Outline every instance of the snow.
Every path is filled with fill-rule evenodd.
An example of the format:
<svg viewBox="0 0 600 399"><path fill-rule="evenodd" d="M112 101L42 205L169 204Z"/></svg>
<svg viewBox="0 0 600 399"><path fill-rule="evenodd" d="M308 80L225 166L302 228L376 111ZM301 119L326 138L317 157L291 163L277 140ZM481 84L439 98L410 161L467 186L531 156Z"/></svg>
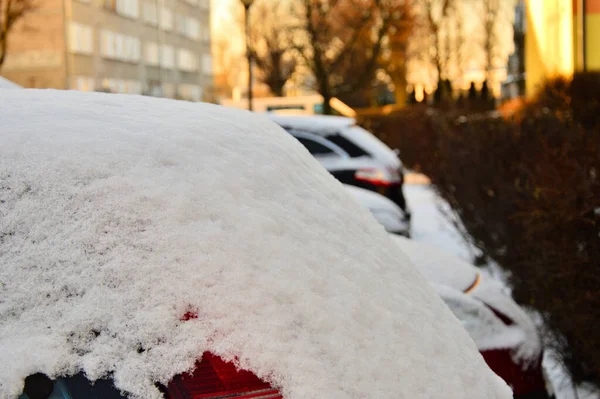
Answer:
<svg viewBox="0 0 600 399"><path fill-rule="evenodd" d="M464 329L423 278L375 222L294 138L261 116L215 106L128 95L30 90L0 90L0 237L0 383L0 398L17 397L26 376L39 371L51 376L70 375L82 369L91 380L110 375L118 388L135 398L153 399L161 396L152 382L166 383L172 376L191 369L204 350L233 361L280 388L286 398L510 398L510 389L487 366ZM182 322L182 315L191 311L199 317Z"/></svg>
<svg viewBox="0 0 600 399"><path fill-rule="evenodd" d="M345 188L360 205L368 209L376 220L389 232L396 233L408 232L409 228L408 224L404 219L403 211L392 201L385 197L372 191L349 185L344 185Z"/></svg>
<svg viewBox="0 0 600 399"><path fill-rule="evenodd" d="M510 291L498 278L495 270L479 270L467 261L473 257L473 250L462 238L456 228L447 219L444 214L449 212L449 205L439 197L429 185L408 184L403 188L413 214L412 221L412 236L415 241L409 242L399 237L394 238L411 260L431 282L452 286L457 289L470 286L469 280L472 284L474 273L480 274L479 282L469 294L510 318L523 332L525 338L520 345L515 347L515 359L526 364L536 361L543 347L534 321L510 296Z"/></svg>
<svg viewBox="0 0 600 399"><path fill-rule="evenodd" d="M22 87L15 83L1 76L0 77L0 89L18 89L22 88Z"/></svg>
<svg viewBox="0 0 600 399"><path fill-rule="evenodd" d="M490 309L484 306L481 302L474 298L448 286L433 283L433 287L444 300L469 333L470 337L473 339L480 351L500 349L511 349L521 347L528 338L522 329L517 325L509 326L505 325Z"/></svg>
<svg viewBox="0 0 600 399"><path fill-rule="evenodd" d="M477 280L480 274L476 267L469 264L463 260L454 256L435 247L417 241L395 236L393 239L416 267L423 273L427 280L433 283L446 285L458 291L463 292L470 288Z"/></svg>
<svg viewBox="0 0 600 399"><path fill-rule="evenodd" d="M522 343L515 348L514 356L515 360L519 361L526 365L533 364L538 361L539 357L542 352L542 343L535 324L531 317L506 293L502 284L489 276L482 274L479 284L469 293L497 311L509 317L525 334L525 338Z"/></svg>
<svg viewBox="0 0 600 399"><path fill-rule="evenodd" d="M431 283L447 286L460 293L468 290L468 295L479 300L512 320L516 329L506 329L503 334L489 333L491 341L483 342L481 338L476 339L475 336L485 336L485 334L470 334L477 344L479 349L493 349L489 346L494 344L498 348L514 348L514 359L526 365L537 362L542 351L541 342L535 324L529 315L508 295L504 291L503 285L496 281L487 274L479 272L477 268L461 259L427 244L396 236L391 237L413 263ZM518 339L513 330L519 330Z"/></svg>
<svg viewBox="0 0 600 399"><path fill-rule="evenodd" d="M458 257L466 261L471 261L474 256L474 250L462 237L459 232L453 224L449 222L445 214L450 211L449 205L435 193L432 187L428 184L404 184L404 192L408 206L412 214L412 232L411 237L416 241L424 242L442 251L453 254ZM406 181L417 180L407 173Z"/></svg>
<svg viewBox="0 0 600 399"><path fill-rule="evenodd" d="M357 122L352 118L335 116L315 115L284 115L273 113L266 113L265 115L271 120L287 129L297 130L309 132L320 135L325 136L337 133L344 128L353 126Z"/></svg>

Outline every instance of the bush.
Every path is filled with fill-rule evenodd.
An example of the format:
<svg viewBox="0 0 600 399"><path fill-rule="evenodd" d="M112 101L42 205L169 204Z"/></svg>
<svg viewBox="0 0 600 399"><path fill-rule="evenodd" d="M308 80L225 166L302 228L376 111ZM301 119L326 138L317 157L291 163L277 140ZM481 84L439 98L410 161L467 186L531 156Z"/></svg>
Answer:
<svg viewBox="0 0 600 399"><path fill-rule="evenodd" d="M600 74L583 74L570 79L558 79L548 83L535 101L529 102L512 120L486 115L463 115L451 111L443 113L422 107L413 107L391 117L368 121L380 136L393 146L399 148L406 164L428 175L438 191L450 204L466 229L473 243L487 256L508 271L516 301L539 310L555 340L553 342L576 381L586 380L600 386L600 249Z"/></svg>

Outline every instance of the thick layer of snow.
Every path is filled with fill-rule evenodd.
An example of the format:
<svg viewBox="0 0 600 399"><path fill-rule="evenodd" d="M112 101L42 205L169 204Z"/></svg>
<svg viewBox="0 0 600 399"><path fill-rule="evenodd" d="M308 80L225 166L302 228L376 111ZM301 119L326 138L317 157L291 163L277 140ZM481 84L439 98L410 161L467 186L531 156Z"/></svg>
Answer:
<svg viewBox="0 0 600 399"><path fill-rule="evenodd" d="M397 233L408 232L409 226L405 220L403 212L394 202L383 196L372 191L348 185L343 185L346 189L360 205L368 209L374 217L388 232Z"/></svg>
<svg viewBox="0 0 600 399"><path fill-rule="evenodd" d="M1 76L0 77L0 89L21 89L22 87L15 83Z"/></svg>
<svg viewBox="0 0 600 399"><path fill-rule="evenodd" d="M510 296L505 293L504 286L499 282L483 273L479 283L469 294L480 300L497 311L509 317L524 333L526 337L522 344L517 347L514 354L516 359L526 364L537 362L542 351L542 343L535 324L531 318Z"/></svg>
<svg viewBox="0 0 600 399"><path fill-rule="evenodd" d="M458 258L433 246L422 243L414 240L410 240L403 237L392 237L409 258L420 270L430 282L445 285L462 292L470 288L477 280L480 274L477 268Z"/></svg>
<svg viewBox="0 0 600 399"><path fill-rule="evenodd" d="M261 116L214 106L127 95L30 90L0 91L0 290L0 398L17 397L26 376L39 371L52 376L71 374L82 368L90 379L111 375L118 387L136 398L159 398L154 381L165 383L174 375L190 369L203 351L210 351L276 385L288 399L329 398L511 398L510 388L486 366L471 339L420 274L374 221L295 139ZM182 322L185 312L194 312L199 317Z"/></svg>
<svg viewBox="0 0 600 399"><path fill-rule="evenodd" d="M461 292L471 288L467 294L479 300L512 320L520 331L521 341L515 341L515 334L507 330L504 337L494 336L493 341L489 341L482 348L480 340L474 338L480 349L489 349L491 345L514 348L515 359L526 364L536 362L539 358L542 349L542 345L534 322L529 315L504 292L504 286L492 278L488 274L479 272L475 267L461 259L427 244L406 239L402 237L392 236L394 240L413 263L426 277L432 283L445 285Z"/></svg>
<svg viewBox="0 0 600 399"><path fill-rule="evenodd" d="M511 349L521 347L527 338L523 329L516 325L508 326L503 323L490 309L486 307L478 300L472 297L445 285L433 284L434 287L439 294L461 322L471 337L477 345L480 351L498 349Z"/></svg>
<svg viewBox="0 0 600 399"><path fill-rule="evenodd" d="M450 208L448 204L438 196L430 185L426 184L404 184L404 192L408 206L412 214L412 238L417 241L424 242L441 250L459 257L464 260L469 261L473 260L474 250L468 243L466 243L457 230L448 220L445 216L445 212L449 212ZM408 175L406 180L411 180Z"/></svg>

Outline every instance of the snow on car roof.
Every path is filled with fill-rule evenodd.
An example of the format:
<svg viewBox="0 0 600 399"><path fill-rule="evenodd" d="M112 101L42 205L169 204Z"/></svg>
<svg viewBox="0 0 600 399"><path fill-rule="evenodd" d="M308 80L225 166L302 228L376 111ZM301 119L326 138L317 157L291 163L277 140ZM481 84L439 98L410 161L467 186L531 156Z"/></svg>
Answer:
<svg viewBox="0 0 600 399"><path fill-rule="evenodd" d="M388 198L375 192L351 185L344 185L345 189L364 207L371 209L379 209L388 211L397 214L402 217L403 213L400 207Z"/></svg>
<svg viewBox="0 0 600 399"><path fill-rule="evenodd" d="M477 280L479 275L478 269L474 266L469 264L461 259L429 245L402 237L396 236L392 236L392 238L409 258L414 265L424 274L428 281L438 284L449 286L458 291L463 292L472 287Z"/></svg>
<svg viewBox="0 0 600 399"><path fill-rule="evenodd" d="M166 383L175 375L191 369L200 355L207 350L277 386L288 399L410 397L511 398L510 388L488 368L468 335L423 278L375 222L295 139L260 115L210 105L126 95L30 90L0 91L0 270L0 397L17 397L26 376L39 371L50 376L71 375L82 369L91 380L110 375L118 388L135 398L160 398L154 382ZM190 312L198 316L184 322L183 315Z"/></svg>
<svg viewBox="0 0 600 399"><path fill-rule="evenodd" d="M335 116L315 115L284 115L272 113L266 113L267 117L279 125L289 129L293 129L305 131L321 135L327 135L336 133L343 129L356 124L356 121L352 118Z"/></svg>

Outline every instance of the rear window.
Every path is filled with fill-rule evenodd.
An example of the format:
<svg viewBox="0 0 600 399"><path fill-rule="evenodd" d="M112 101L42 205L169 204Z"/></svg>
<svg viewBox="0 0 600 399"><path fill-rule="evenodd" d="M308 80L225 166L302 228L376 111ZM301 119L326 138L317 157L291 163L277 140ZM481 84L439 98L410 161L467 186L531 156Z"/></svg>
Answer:
<svg viewBox="0 0 600 399"><path fill-rule="evenodd" d="M341 148L347 152L350 157L354 157L369 156L370 154L343 136L338 134L327 136L327 139L337 145Z"/></svg>
<svg viewBox="0 0 600 399"><path fill-rule="evenodd" d="M333 150L315 141L305 138L297 137L297 138L308 150L311 154L316 155L334 154Z"/></svg>

